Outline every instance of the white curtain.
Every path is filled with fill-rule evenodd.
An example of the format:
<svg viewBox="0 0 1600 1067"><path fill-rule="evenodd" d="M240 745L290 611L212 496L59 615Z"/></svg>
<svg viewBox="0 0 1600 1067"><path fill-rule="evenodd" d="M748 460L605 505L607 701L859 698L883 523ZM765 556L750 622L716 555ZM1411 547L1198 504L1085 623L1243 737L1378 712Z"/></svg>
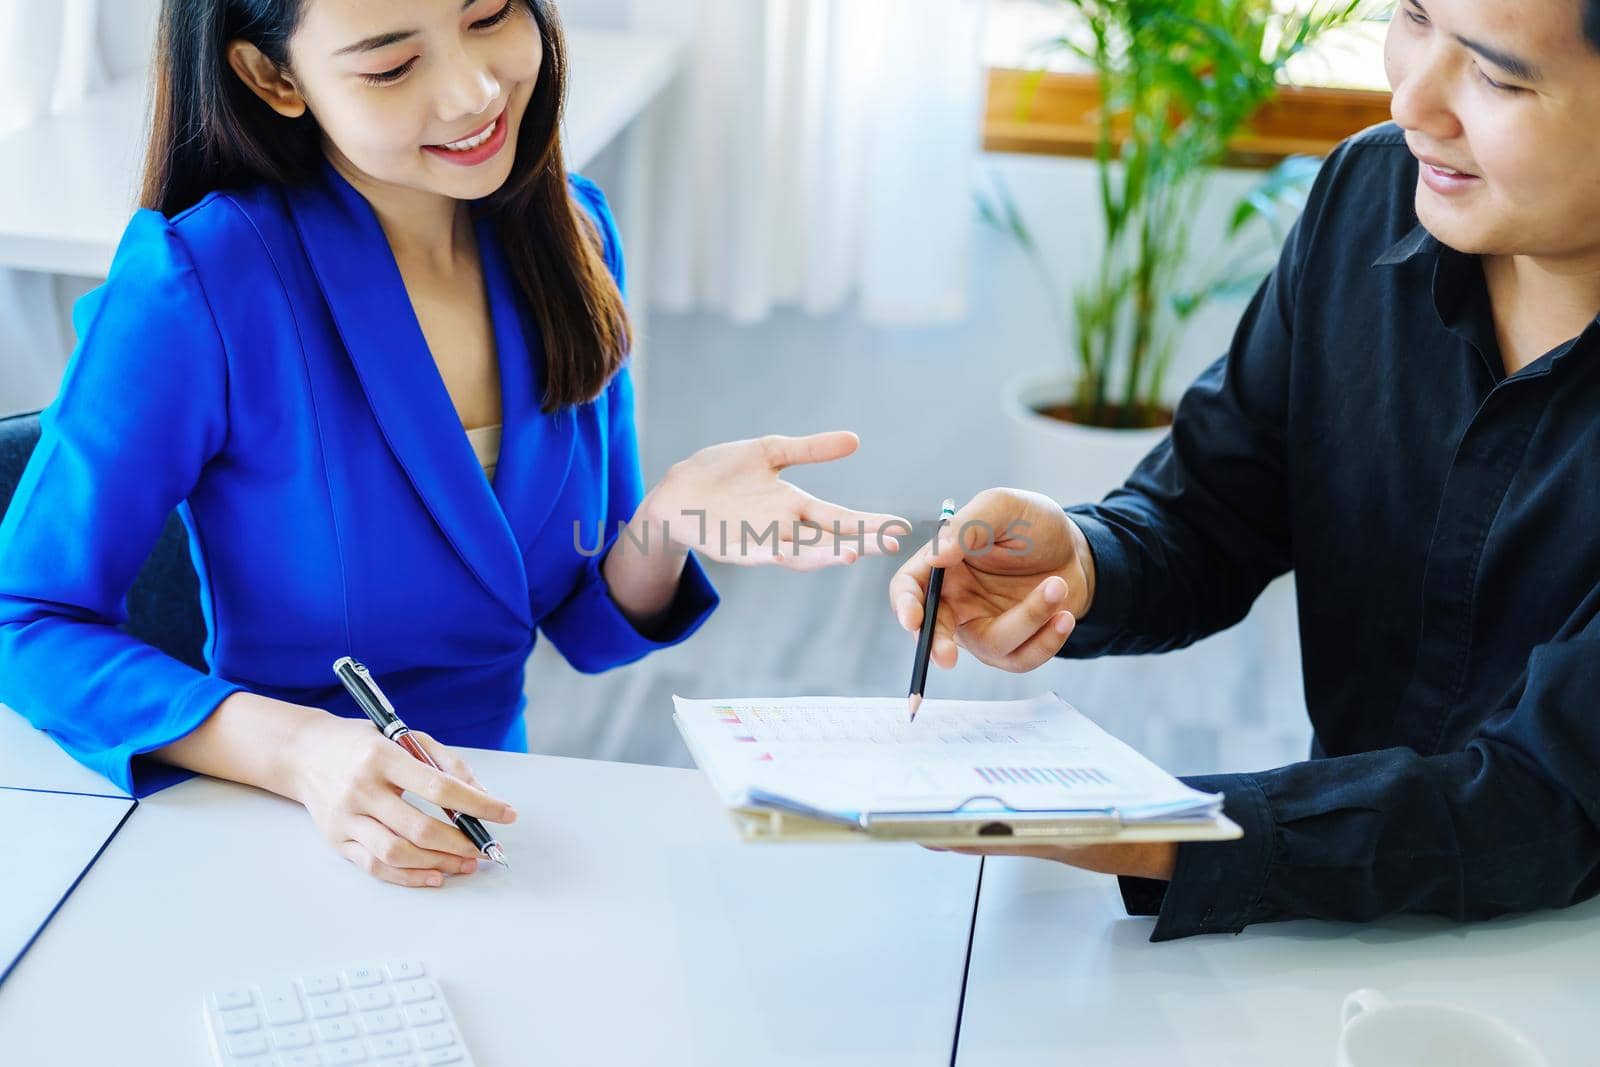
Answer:
<svg viewBox="0 0 1600 1067"><path fill-rule="evenodd" d="M0 138L41 118L77 105L102 82L103 68L97 49L98 0L0 0ZM0 414L41 407L53 397L72 342L60 306L61 281L49 275L0 270Z"/></svg>
<svg viewBox="0 0 1600 1067"><path fill-rule="evenodd" d="M688 70L668 99L657 134L658 185L653 194L652 303L666 310L712 309L744 322L761 320L776 305L797 305L812 313L830 312L856 298L865 321L898 326L954 321L965 314L972 166L979 150L983 88L981 51L984 0L699 0L692 19L677 18L692 35ZM638 22L664 24L641 11L638 4Z"/></svg>

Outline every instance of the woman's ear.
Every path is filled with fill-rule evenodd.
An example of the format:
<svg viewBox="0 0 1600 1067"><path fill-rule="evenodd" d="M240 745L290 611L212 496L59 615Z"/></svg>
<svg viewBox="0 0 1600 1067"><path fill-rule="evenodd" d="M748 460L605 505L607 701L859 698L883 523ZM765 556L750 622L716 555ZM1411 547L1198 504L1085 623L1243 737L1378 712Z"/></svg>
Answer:
<svg viewBox="0 0 1600 1067"><path fill-rule="evenodd" d="M306 101L290 77L254 45L242 40L234 40L228 45L227 58L230 66L246 86L278 114L292 119L301 117L307 110Z"/></svg>

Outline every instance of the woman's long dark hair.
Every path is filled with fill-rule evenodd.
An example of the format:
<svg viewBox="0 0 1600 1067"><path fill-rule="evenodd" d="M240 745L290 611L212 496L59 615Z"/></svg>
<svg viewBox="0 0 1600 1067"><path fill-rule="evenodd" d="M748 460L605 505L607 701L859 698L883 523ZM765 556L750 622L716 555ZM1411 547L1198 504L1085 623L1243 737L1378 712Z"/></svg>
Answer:
<svg viewBox="0 0 1600 1067"><path fill-rule="evenodd" d="M155 61L151 129L140 204L171 217L214 191L265 182L296 184L313 180L322 164L322 132L310 114L290 120L270 109L236 75L225 57L230 41L249 41L281 68L288 69L288 43L306 0L164 0ZM632 342L631 328L620 292L604 263L601 234L569 193L558 133L567 82L565 39L552 0L514 0L530 6L543 40L543 62L519 131L513 170L503 186L485 204L522 294L541 332L546 356L542 408L547 412L594 399L622 364Z"/></svg>

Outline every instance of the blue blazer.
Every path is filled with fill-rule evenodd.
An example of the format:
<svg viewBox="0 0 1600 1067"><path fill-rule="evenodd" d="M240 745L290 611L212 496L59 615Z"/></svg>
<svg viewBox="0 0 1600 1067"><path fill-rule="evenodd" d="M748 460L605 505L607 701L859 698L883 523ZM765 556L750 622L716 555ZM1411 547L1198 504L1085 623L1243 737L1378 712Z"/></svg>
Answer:
<svg viewBox="0 0 1600 1067"><path fill-rule="evenodd" d="M410 724L458 746L525 749L523 668L540 630L576 669L591 673L623 664L689 636L716 605L716 596L692 555L667 619L651 634L640 633L614 605L599 569L603 551L643 497L628 373L624 368L592 404L541 414L542 343L488 222L476 222L501 376L504 436L492 485L477 461L422 334L386 239L369 204L328 166L315 184L216 193L171 220L143 210L129 224L107 282L74 307L79 343L0 531L0 696L80 760L138 796L183 775L139 756L196 728L223 698L240 689L359 717L330 668L345 653L368 664ZM208 634L204 675L120 631L128 588L175 505L188 529ZM624 279L615 226L600 190L574 175L570 192L598 223L617 283Z"/></svg>

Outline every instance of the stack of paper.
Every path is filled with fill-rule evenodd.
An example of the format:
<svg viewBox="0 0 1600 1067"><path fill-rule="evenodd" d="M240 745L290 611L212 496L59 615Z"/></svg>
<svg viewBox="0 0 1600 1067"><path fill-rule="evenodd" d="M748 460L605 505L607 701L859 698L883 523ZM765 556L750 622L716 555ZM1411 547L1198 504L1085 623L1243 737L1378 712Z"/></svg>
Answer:
<svg viewBox="0 0 1600 1067"><path fill-rule="evenodd" d="M675 697L677 723L693 756L749 837L812 837L825 828L927 842L997 836L1110 840L1200 839L1238 836L1238 828L1221 815L1222 797L1192 790L1101 729L1054 694L1005 702L925 700L915 722L909 722L903 698L813 698L694 700Z"/></svg>

